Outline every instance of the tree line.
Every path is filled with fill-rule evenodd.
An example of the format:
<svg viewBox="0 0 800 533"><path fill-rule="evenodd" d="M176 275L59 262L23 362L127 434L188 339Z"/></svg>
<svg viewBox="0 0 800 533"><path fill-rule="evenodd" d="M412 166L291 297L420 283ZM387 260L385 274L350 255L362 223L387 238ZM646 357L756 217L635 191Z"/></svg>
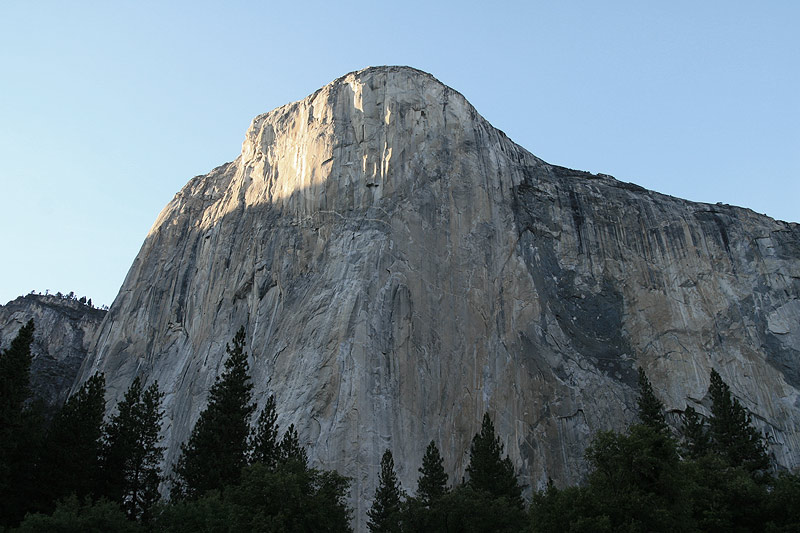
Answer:
<svg viewBox="0 0 800 533"><path fill-rule="evenodd" d="M147 386L137 377L106 421L104 375L96 373L54 413L46 413L41 404L29 398L30 349L34 328L32 321L24 326L0 359L0 526L17 531L351 531L352 510L348 504L350 480L336 472L312 468L293 425L279 432L275 398L270 395L257 417L245 348L245 331L241 327L228 346L223 370L210 390L208 402L169 473L161 472L164 448L158 446L163 416L163 394L156 383ZM446 532L760 531L783 532L800 530L800 476L784 473L775 476L763 437L752 426L750 416L715 370L710 377L711 416L706 419L689 406L678 431L667 425L662 404L643 370L639 371L638 421L623 432L598 432L585 452L590 472L578 486L558 487L551 481L526 504L521 483L487 412L471 443L465 479L450 484L442 456L434 440L427 445L413 496L405 492L398 479L391 450L385 451L367 525L371 532L441 531Z"/></svg>
<svg viewBox="0 0 800 533"><path fill-rule="evenodd" d="M89 307L93 309L108 310L109 306L104 304L99 307L97 307L93 304L92 299L85 296L78 297L73 290L66 294L63 294L59 291L55 293L51 294L49 289L46 289L44 293L37 291L35 289L30 291L29 295L33 295L51 297L69 301L73 301Z"/></svg>
<svg viewBox="0 0 800 533"><path fill-rule="evenodd" d="M104 375L95 374L54 413L46 413L40 402L29 399L30 363L34 326L32 320L22 327L8 349L0 355L0 415L2 423L0 466L0 526L17 531L349 531L352 512L347 502L350 481L339 473L311 468L294 426L290 426L280 437L274 397L270 396L252 428L249 421L255 410L245 347L245 331L241 328L226 349L228 355L222 372L210 390L208 404L201 413L170 474L161 472L164 448L159 446L163 414L161 393L157 382L146 387L137 376L107 421ZM167 487L171 494L168 501L162 500L159 489Z"/></svg>
<svg viewBox="0 0 800 533"><path fill-rule="evenodd" d="M708 395L711 399L710 416L707 420L689 406L683 414L682 428L674 432L666 423L663 404L656 395L644 371L639 368L638 421L622 433L608 431L598 433L586 451L591 470L582 485L558 489L551 482L547 488L534 494L529 509L530 531L599 532L622 531L658 531L781 532L800 531L800 475L786 473L776 475L768 455L764 437L752 426L750 414L733 395L717 371L711 369Z"/></svg>
<svg viewBox="0 0 800 533"><path fill-rule="evenodd" d="M686 408L679 432L668 427L663 407L643 369L639 369L638 420L624 432L600 431L584 453L591 469L581 485L558 488L551 479L543 490L535 491L525 511L521 490L508 457L501 459L503 448L489 417L485 415L480 433L473 438L466 480L449 488L439 452L432 441L427 448L414 497L405 495L397 479L390 450L384 454L375 501L368 514L370 532L440 531L445 532L644 532L800 532L800 476L784 472L776 476L763 437L752 425L750 416L715 369L710 374L711 415L707 420L691 407Z"/></svg>

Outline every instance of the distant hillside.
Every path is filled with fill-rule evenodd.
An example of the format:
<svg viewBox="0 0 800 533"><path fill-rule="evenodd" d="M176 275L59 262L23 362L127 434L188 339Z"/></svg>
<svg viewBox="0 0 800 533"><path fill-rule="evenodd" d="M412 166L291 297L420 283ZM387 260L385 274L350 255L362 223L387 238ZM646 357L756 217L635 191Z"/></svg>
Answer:
<svg viewBox="0 0 800 533"><path fill-rule="evenodd" d="M32 350L34 357L31 370L32 393L51 405L63 402L66 398L81 365L86 356L91 340L106 314L105 310L96 308L69 296L29 294L18 298L0 307L0 349L6 349L21 327L32 317L36 328Z"/></svg>

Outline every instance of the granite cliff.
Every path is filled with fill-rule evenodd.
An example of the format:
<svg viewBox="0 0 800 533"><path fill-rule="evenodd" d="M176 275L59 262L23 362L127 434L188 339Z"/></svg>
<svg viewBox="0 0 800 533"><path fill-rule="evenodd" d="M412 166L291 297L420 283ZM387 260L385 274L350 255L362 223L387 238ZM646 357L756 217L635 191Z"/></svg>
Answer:
<svg viewBox="0 0 800 533"><path fill-rule="evenodd" d="M521 148L482 118L464 97L427 74L407 67L379 67L348 74L306 98L254 118L237 159L189 181L159 215L100 329L80 379L104 370L112 398L119 398L137 374L165 389L167 462L171 464L206 401L208 390L222 367L226 345L240 325L246 326L255 391L261 405L269 393L277 397L280 426L296 425L313 462L352 476L357 516L370 506L383 449L392 448L403 485L412 490L427 441L436 440L453 480L462 479L470 440L488 410L524 482L535 489L549 478L576 483L584 472L583 451L596 430L624 428L634 417L636 367L643 366L670 412L678 413L691 405L706 414L709 369L716 368L766 433L778 464L792 469L800 465L800 227L735 207L695 203L655 193L611 178L550 165Z"/></svg>
<svg viewBox="0 0 800 533"><path fill-rule="evenodd" d="M34 341L31 348L33 359L31 365L31 390L33 397L41 399L50 406L60 405L66 398L86 357L93 337L107 312L82 303L77 300L53 295L28 294L0 306L0 350L6 349L24 324L33 318L35 326Z"/></svg>

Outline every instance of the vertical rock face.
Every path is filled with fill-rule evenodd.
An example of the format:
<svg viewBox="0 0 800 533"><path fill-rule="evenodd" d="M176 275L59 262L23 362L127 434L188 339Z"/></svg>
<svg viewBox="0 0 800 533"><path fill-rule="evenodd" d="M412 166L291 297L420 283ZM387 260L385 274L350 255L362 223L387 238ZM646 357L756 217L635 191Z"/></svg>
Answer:
<svg viewBox="0 0 800 533"><path fill-rule="evenodd" d="M34 341L31 349L33 356L31 367L31 390L33 397L41 399L51 406L60 405L66 398L82 364L86 358L92 340L106 312L81 303L75 300L57 297L31 294L18 298L0 307L0 350L6 349L24 324L33 318L35 326Z"/></svg>
<svg viewBox="0 0 800 533"><path fill-rule="evenodd" d="M168 463L173 461L204 404L225 357L225 345L241 324L247 329L253 379L260 404L274 393L282 427L296 424L314 462L353 477L357 511L362 517L372 498L383 450L392 448L404 487L413 489L426 444L432 439L440 446L452 479L462 479L470 442L488 410L522 478L533 488L549 478L575 483L583 472L582 452L596 430L623 427L634 418L636 366L644 366L669 410L681 411L689 404L706 413L709 369L716 368L768 434L778 462L790 468L800 463L800 362L800 228L734 207L686 202L601 176L552 166L533 156L488 124L461 95L419 70L385 66L349 74L304 99L253 119L238 159L192 179L164 209L151 230L99 332L93 355L82 368L83 380L97 370L105 371L111 395L119 397L137 374L159 382L166 393Z"/></svg>

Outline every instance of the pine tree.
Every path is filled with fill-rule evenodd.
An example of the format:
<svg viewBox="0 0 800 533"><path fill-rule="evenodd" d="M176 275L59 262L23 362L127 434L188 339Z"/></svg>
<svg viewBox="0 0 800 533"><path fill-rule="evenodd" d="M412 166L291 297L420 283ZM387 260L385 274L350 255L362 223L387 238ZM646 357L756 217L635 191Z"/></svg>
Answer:
<svg viewBox="0 0 800 533"><path fill-rule="evenodd" d="M193 498L213 489L219 489L228 484L236 483L247 460L249 428L249 420L255 407L251 402L252 390L245 348L245 332L242 326L233 338L233 348L226 344L226 350L229 356L224 365L224 370L211 388L207 407L200 415L187 443L181 446L181 454L175 467L175 492L177 496Z"/></svg>
<svg viewBox="0 0 800 533"><path fill-rule="evenodd" d="M664 415L664 404L656 397L651 384L643 368L639 367L638 372L639 397L638 400L638 414L640 419L643 424L665 434L669 431Z"/></svg>
<svg viewBox="0 0 800 533"><path fill-rule="evenodd" d="M149 511L159 498L158 486L162 479L160 465L165 448L158 446L163 414L161 407L164 394L159 391L157 382L144 390L140 377L136 377L129 388L107 427L104 451L104 473L107 485L106 496L120 504L129 518L141 520L146 523L149 519Z"/></svg>
<svg viewBox="0 0 800 533"><path fill-rule="evenodd" d="M449 504L442 504L450 493L447 487L448 477L443 466L443 460L435 444L432 440L427 447L422 461L422 465L419 469L420 475L415 496L406 499L402 515L403 529L409 531L436 531L444 529L448 522L446 509L453 509Z"/></svg>
<svg viewBox="0 0 800 533"><path fill-rule="evenodd" d="M416 497L423 505L429 506L447 493L447 486L448 476L443 467L443 459L434 441L431 441L427 447L423 458L422 465L419 471L421 475L418 480L418 485Z"/></svg>
<svg viewBox="0 0 800 533"><path fill-rule="evenodd" d="M741 466L753 474L766 470L769 466L769 460L763 438L752 426L750 415L746 410L732 394L729 387L716 371L712 369L710 378L709 393L712 400L710 426L710 432L712 448L733 466Z"/></svg>
<svg viewBox="0 0 800 533"><path fill-rule="evenodd" d="M608 531L690 531L691 514L688 502L688 485L681 469L677 446L673 438L665 433L645 424L634 424L623 434L607 431L597 433L586 451L586 458L592 467L582 491L588 505L584 510L598 519L605 517L610 521Z"/></svg>
<svg viewBox="0 0 800 533"><path fill-rule="evenodd" d="M298 434L292 423L284 434L279 446L279 453L278 460L281 465L290 467L291 469L300 470L307 469L308 458L305 448L300 444Z"/></svg>
<svg viewBox="0 0 800 533"><path fill-rule="evenodd" d="M376 489L374 501L367 513L368 517L368 528L371 533L401 532L401 520L402 490L394 468L394 463L391 451L387 449L384 453L381 460L381 471L379 475L379 484Z"/></svg>
<svg viewBox="0 0 800 533"><path fill-rule="evenodd" d="M251 463L260 462L270 469L275 469L280 459L280 442L278 438L277 416L274 396L271 395L267 400L263 409L258 418L254 431L252 432L250 444L250 459Z"/></svg>
<svg viewBox="0 0 800 533"><path fill-rule="evenodd" d="M684 440L683 447L691 459L697 459L705 455L709 449L709 434L701 417L692 406L687 406L683 416L684 420L684 426L683 430Z"/></svg>
<svg viewBox="0 0 800 533"><path fill-rule="evenodd" d="M495 435L494 427L488 412L483 417L481 431L473 437L470 452L470 462L467 468L467 472L469 476L468 485L474 489L484 491L495 498L505 497L509 502L521 509L523 508L522 489L517 481L512 463L508 456L501 458L503 447L499 437Z"/></svg>
<svg viewBox="0 0 800 533"><path fill-rule="evenodd" d="M37 430L37 425L29 409L25 409L25 402L29 395L30 369L32 359L31 348L34 331L34 321L30 320L21 327L9 347L0 354L0 529L5 525L16 525L23 516L29 504L28 488L33 488L35 484L31 471L31 465L34 461Z"/></svg>
<svg viewBox="0 0 800 533"><path fill-rule="evenodd" d="M31 318L18 332L8 349L0 353L0 427L4 433L20 423L23 409L23 405L29 394L30 378L30 369L32 358L30 347L33 341L34 323Z"/></svg>
<svg viewBox="0 0 800 533"><path fill-rule="evenodd" d="M40 465L39 483L45 500L42 504L43 509L51 509L55 501L74 493L80 498L88 496L100 496L101 488L100 460L102 451L103 421L105 410L105 380L103 374L96 373L86 381L76 393L70 396L54 417L46 435Z"/></svg>

